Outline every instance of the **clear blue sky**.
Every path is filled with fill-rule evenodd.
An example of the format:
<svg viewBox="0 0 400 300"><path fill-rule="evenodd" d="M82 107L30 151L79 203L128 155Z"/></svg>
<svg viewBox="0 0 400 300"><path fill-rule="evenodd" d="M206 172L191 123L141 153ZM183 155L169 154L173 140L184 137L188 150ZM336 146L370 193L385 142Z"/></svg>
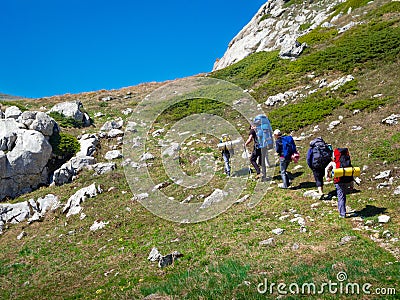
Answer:
<svg viewBox="0 0 400 300"><path fill-rule="evenodd" d="M174 1L98 0L0 0L0 92L13 95L33 98L106 89L116 89L151 81L163 81L211 71L215 59L222 57L230 41L250 20L266 0L208 0L198 1L178 0Z"/></svg>

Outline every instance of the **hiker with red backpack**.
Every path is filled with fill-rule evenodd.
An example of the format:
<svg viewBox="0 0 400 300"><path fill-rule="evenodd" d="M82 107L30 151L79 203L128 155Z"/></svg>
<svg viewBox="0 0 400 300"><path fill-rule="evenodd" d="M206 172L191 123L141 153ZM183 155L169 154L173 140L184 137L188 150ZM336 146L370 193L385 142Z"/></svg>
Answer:
<svg viewBox="0 0 400 300"><path fill-rule="evenodd" d="M334 182L337 193L338 201L338 207L339 215L342 219L346 217L346 195L352 185L354 178L353 176L342 176L338 177L334 176L335 171L333 170L342 169L345 171L345 168L350 168L354 169L351 163L350 154L348 148L336 148L333 153L333 160L328 165L325 170L325 175L328 182L334 177ZM347 174L344 171L343 174Z"/></svg>
<svg viewBox="0 0 400 300"><path fill-rule="evenodd" d="M317 189L320 196L323 197L323 178L325 174L325 169L331 161L333 152L332 146L326 143L320 136L310 142L310 147L307 153L307 163L313 173L314 178L316 182Z"/></svg>
<svg viewBox="0 0 400 300"><path fill-rule="evenodd" d="M283 183L279 184L278 187L285 189L289 188L290 183L287 171L289 165L292 160L292 155L298 152L295 144L293 138L289 135L283 135L279 129L277 129L273 132L275 140L275 149L279 156L280 164L280 170L281 176Z"/></svg>

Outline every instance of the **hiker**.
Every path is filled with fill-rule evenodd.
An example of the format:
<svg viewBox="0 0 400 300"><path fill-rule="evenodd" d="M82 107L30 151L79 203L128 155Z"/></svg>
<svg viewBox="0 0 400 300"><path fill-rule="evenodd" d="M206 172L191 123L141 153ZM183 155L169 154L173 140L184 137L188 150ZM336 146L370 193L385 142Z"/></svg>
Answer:
<svg viewBox="0 0 400 300"><path fill-rule="evenodd" d="M257 137L256 130L256 126L252 123L249 129L250 129L249 136L246 142L245 143L245 147L249 145L252 141L254 142L253 151L250 158L250 161L252 165L256 171L256 175L257 174L255 178L257 179L261 177L260 163L261 161L261 150L257 145L258 142ZM259 163L256 162L258 161Z"/></svg>
<svg viewBox="0 0 400 300"><path fill-rule="evenodd" d="M224 160L224 170L225 174L229 176L231 175L230 158L234 151L232 147L233 146L227 146L226 143L224 147L223 147L221 152L223 160ZM231 139L229 135L227 134L222 134L220 141L220 143L225 143L231 141Z"/></svg>
<svg viewBox="0 0 400 300"><path fill-rule="evenodd" d="M280 130L276 129L273 133L276 141L275 149L279 156L280 164L280 168L281 176L283 183L279 184L278 187L285 189L289 188L290 183L287 171L287 169L291 161L292 154L298 153L296 146L293 139L290 135L285 135L283 136Z"/></svg>
<svg viewBox="0 0 400 300"><path fill-rule="evenodd" d="M346 195L353 182L353 176L343 176L339 177L335 177L334 182L337 194L338 202L338 207L339 217L344 218L346 217ZM336 148L333 153L333 159L328 165L325 170L325 176L328 182L332 179L333 175L332 176L333 170L341 168L352 167L349 152L347 148Z"/></svg>
<svg viewBox="0 0 400 300"><path fill-rule="evenodd" d="M333 153L331 145L327 144L320 136L310 142L310 147L307 153L307 163L313 173L314 178L316 182L317 189L320 196L323 197L324 193L323 192L323 180L325 173L325 169L332 159L332 155Z"/></svg>

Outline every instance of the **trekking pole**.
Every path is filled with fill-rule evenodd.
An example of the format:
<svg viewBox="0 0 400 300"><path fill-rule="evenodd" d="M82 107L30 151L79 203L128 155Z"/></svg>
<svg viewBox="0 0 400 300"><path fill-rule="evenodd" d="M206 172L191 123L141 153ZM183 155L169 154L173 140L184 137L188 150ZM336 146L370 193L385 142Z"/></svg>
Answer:
<svg viewBox="0 0 400 300"><path fill-rule="evenodd" d="M249 176L251 174L251 170L250 163L247 150L245 146L246 145L243 145L245 154L246 155L247 163L249 164L248 167L248 172Z"/></svg>

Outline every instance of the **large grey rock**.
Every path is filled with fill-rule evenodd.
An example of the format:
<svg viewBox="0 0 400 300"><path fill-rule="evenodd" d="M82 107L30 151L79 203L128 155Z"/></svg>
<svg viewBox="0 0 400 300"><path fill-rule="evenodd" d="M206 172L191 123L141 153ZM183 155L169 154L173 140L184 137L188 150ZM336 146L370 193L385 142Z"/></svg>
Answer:
<svg viewBox="0 0 400 300"><path fill-rule="evenodd" d="M84 168L89 166L95 164L95 159L93 156L99 144L99 140L96 135L92 134L85 134L79 139L80 147L80 151L73 157L68 161L62 165L59 169L55 170L52 176L51 180L51 184L62 185L66 183L71 182L76 175Z"/></svg>
<svg viewBox="0 0 400 300"><path fill-rule="evenodd" d="M85 134L79 139L80 147L80 151L76 153L76 156L93 156L95 153L100 142L99 143L99 138L94 134Z"/></svg>
<svg viewBox="0 0 400 300"><path fill-rule="evenodd" d="M91 198L96 196L100 193L102 192L100 188L96 187L95 183L94 183L89 186L81 189L79 190L69 198L67 202L62 211L68 217L72 215L79 214L82 209L83 208L79 205L83 202L88 198Z"/></svg>
<svg viewBox="0 0 400 300"><path fill-rule="evenodd" d="M117 164L109 162L111 163L98 163L91 166L88 168L94 170L95 174L100 175L110 172L116 169L116 165Z"/></svg>
<svg viewBox="0 0 400 300"><path fill-rule="evenodd" d="M16 139L17 139L17 131L19 130L18 123L13 119L0 119L0 150L5 151L9 151L14 147Z"/></svg>
<svg viewBox="0 0 400 300"><path fill-rule="evenodd" d="M228 48L222 58L216 61L212 71L222 69L239 61L253 53L264 51L282 50L282 48L288 45L289 36L292 41L323 24L334 11L334 7L344 1L340 0L320 1L303 1L291 5L286 8L285 3L288 1L280 0L270 0L261 6L258 11L250 21L233 39L229 44ZM290 49L290 55L297 55L302 51L301 46ZM301 30L302 24L312 24L306 31ZM337 20L331 20L333 26Z"/></svg>
<svg viewBox="0 0 400 300"><path fill-rule="evenodd" d="M18 119L18 118L22 113L22 111L16 106L11 106L7 108L6 108L5 112L5 116L6 120L8 118Z"/></svg>
<svg viewBox="0 0 400 300"><path fill-rule="evenodd" d="M59 103L52 107L49 112L57 112L67 117L70 117L76 120L76 121L85 123L86 121L84 113L80 110L84 107L80 101L75 101L73 102L67 102Z"/></svg>
<svg viewBox="0 0 400 300"><path fill-rule="evenodd" d="M109 131L113 129L118 129L122 128L123 124L123 121L120 117L119 119L105 122L101 128L100 130L103 131Z"/></svg>
<svg viewBox="0 0 400 300"><path fill-rule="evenodd" d="M8 133L8 140L3 136L0 140L2 145L7 140L6 146L8 153L0 152L0 199L7 197L15 197L18 195L29 192L43 184L47 184L48 176L46 166L51 156L52 148L43 134L37 131L21 129L15 130ZM16 125L9 125L14 121L6 120L0 120L0 133ZM16 136L14 143L9 142L15 137Z"/></svg>
<svg viewBox="0 0 400 300"><path fill-rule="evenodd" d="M305 43L300 43L293 37L289 36L289 37L284 38L281 45L281 49L279 55L281 58L288 59L298 58L307 46L307 44Z"/></svg>
<svg viewBox="0 0 400 300"><path fill-rule="evenodd" d="M74 176L76 176L82 169L91 165L95 164L95 158L90 156L75 156L65 163L58 169L54 172L52 177L51 184L60 185L66 184L72 181Z"/></svg>
<svg viewBox="0 0 400 300"><path fill-rule="evenodd" d="M47 115L46 113L37 111L25 111L17 119L18 123L22 124L24 129L29 129L38 131L42 133L43 135L48 137L52 135L56 132L59 132L59 128L57 124L54 119Z"/></svg>
<svg viewBox="0 0 400 300"><path fill-rule="evenodd" d="M112 160L117 159L123 157L122 153L118 150L111 150L106 153L104 157L108 160Z"/></svg>
<svg viewBox="0 0 400 300"><path fill-rule="evenodd" d="M49 194L44 197L37 200L31 199L27 201L22 202L13 204L5 203L0 203L0 232L1 234L5 224L10 223L14 224L19 223L29 218L32 219L39 220L43 218L46 212L50 211L54 211L60 207L60 202L57 196Z"/></svg>

